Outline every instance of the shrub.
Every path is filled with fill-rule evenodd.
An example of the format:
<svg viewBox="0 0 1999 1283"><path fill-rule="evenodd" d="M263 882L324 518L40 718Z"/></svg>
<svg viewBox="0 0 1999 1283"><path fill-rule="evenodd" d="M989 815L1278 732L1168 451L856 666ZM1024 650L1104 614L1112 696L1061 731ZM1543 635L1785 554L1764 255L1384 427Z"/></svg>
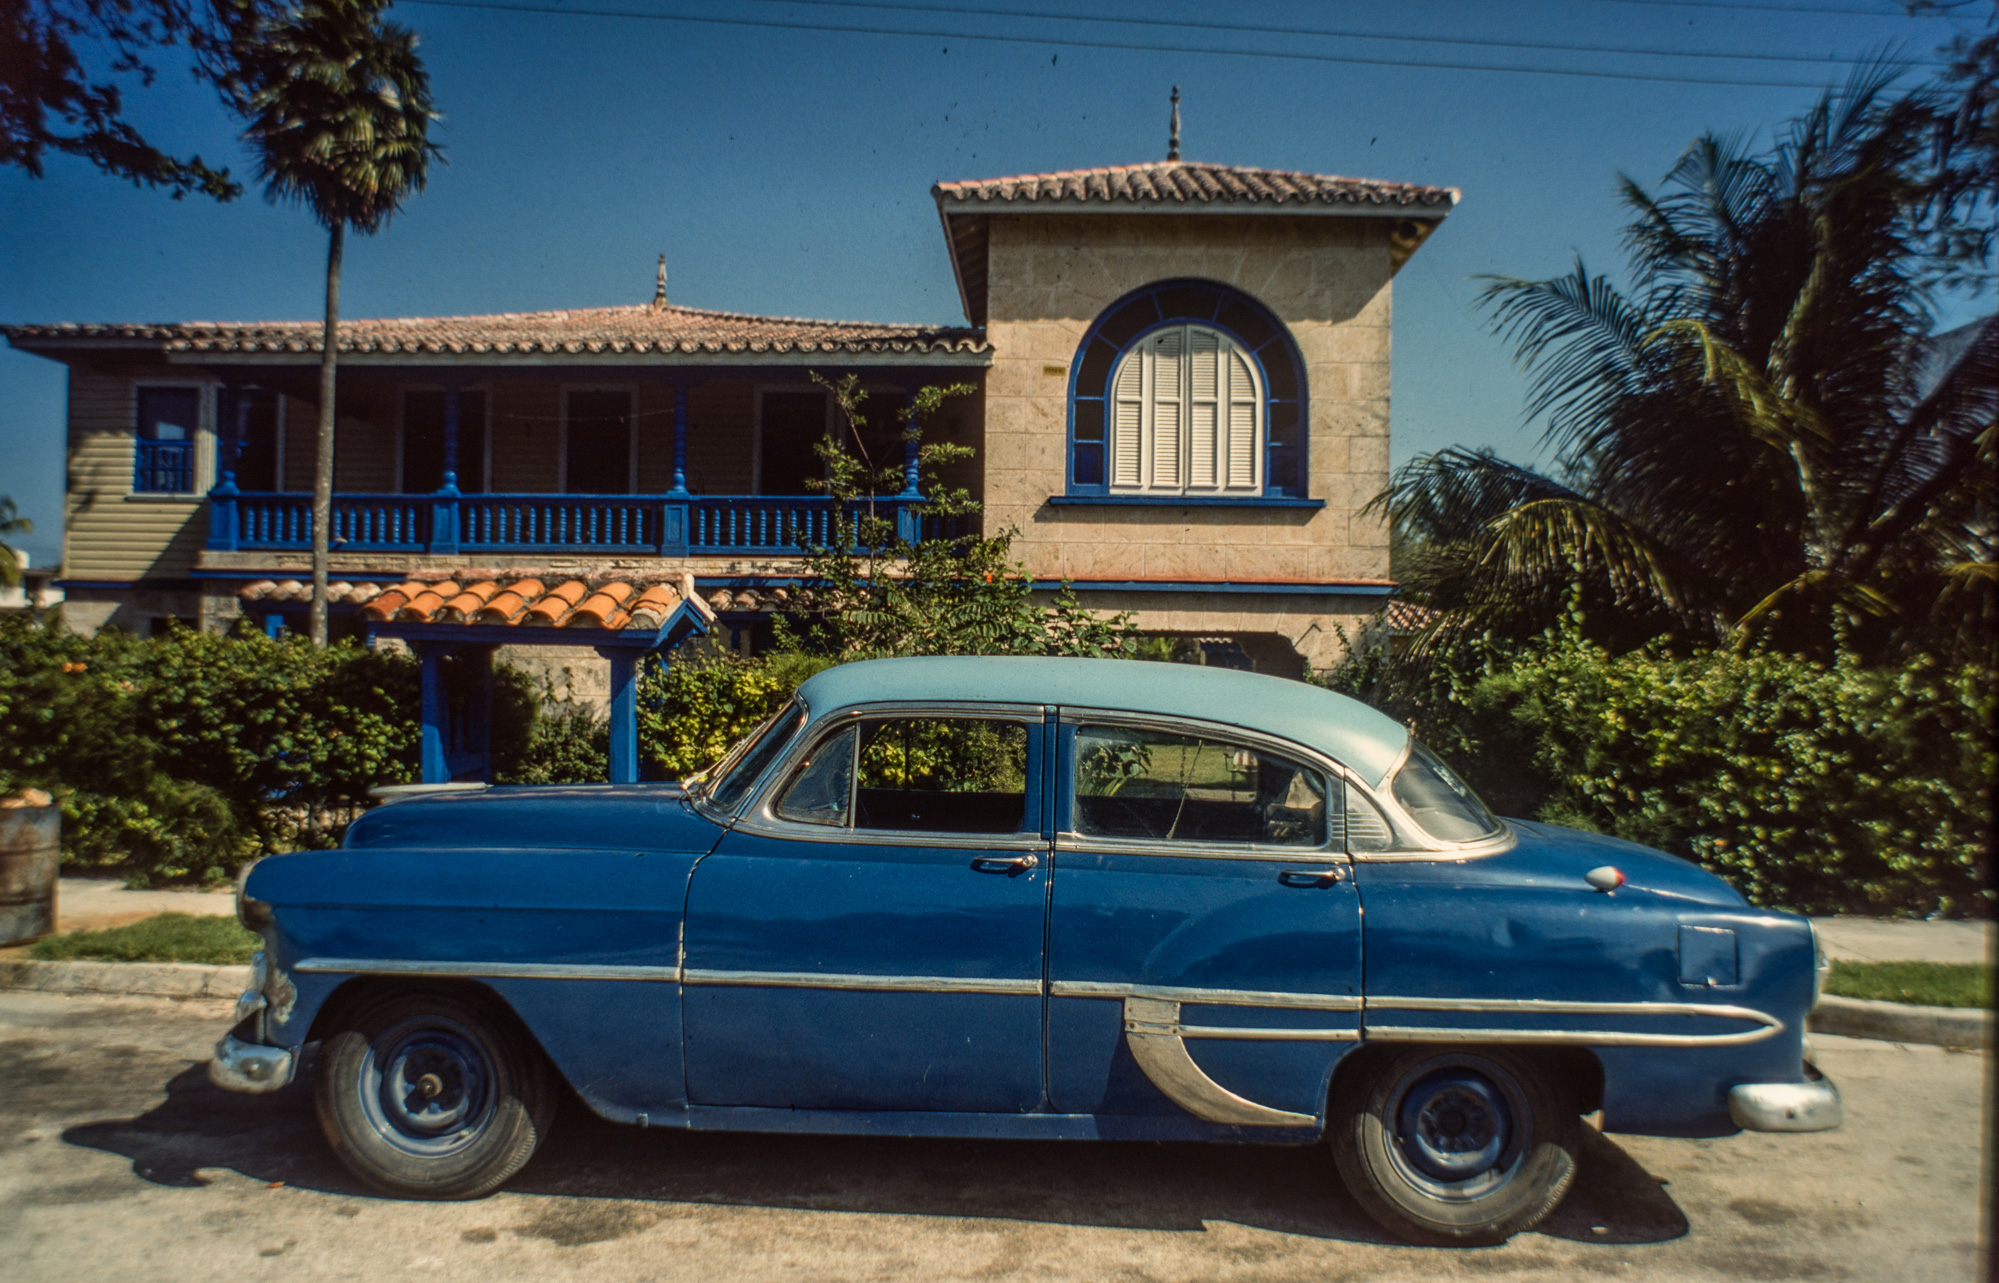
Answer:
<svg viewBox="0 0 1999 1283"><path fill-rule="evenodd" d="M685 779L720 759L734 743L781 706L808 677L832 664L832 659L781 650L755 660L728 654L678 660L665 666L650 666L642 682L639 704L640 743L655 769L668 779Z"/></svg>
<svg viewBox="0 0 1999 1283"><path fill-rule="evenodd" d="M1651 649L1614 658L1565 634L1479 682L1466 703L1472 724L1489 728L1498 716L1511 724L1501 732L1485 731L1489 753L1526 756L1548 785L1541 815L1568 814L1604 832L1686 855L1727 876L1758 904L1804 911L1955 913L1990 911L1986 882L1996 761L1989 729L1995 706L1992 676L1972 666L1947 671L1925 658L1894 668L1866 668L1849 659L1827 666L1783 655L1704 652L1681 658Z"/></svg>

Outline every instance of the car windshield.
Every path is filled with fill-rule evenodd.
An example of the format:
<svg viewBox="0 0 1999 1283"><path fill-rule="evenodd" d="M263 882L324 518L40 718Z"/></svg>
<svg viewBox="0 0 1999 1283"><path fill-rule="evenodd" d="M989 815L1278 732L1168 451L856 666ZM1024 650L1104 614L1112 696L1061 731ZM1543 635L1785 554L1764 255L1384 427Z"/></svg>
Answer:
<svg viewBox="0 0 1999 1283"><path fill-rule="evenodd" d="M1404 811L1431 836L1442 841L1457 842L1472 841L1494 836L1501 832L1501 825L1470 787L1420 742L1412 743L1408 758L1394 776L1391 792Z"/></svg>
<svg viewBox="0 0 1999 1283"><path fill-rule="evenodd" d="M806 721L806 709L802 702L794 700L741 741L718 763L689 782L690 792L719 810L732 812L774 759L781 754Z"/></svg>

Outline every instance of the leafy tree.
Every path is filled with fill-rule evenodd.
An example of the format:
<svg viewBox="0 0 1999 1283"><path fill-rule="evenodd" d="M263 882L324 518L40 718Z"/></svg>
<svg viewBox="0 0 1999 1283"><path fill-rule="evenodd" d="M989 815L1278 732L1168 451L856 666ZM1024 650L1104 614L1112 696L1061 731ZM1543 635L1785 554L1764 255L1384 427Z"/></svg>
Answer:
<svg viewBox="0 0 1999 1283"><path fill-rule="evenodd" d="M94 44L109 51L108 77L131 76L150 87L159 73L148 59L178 46L193 54L195 74L230 96L234 74L230 54L232 42L244 25L254 25L265 10L265 0L12 0L0 8L0 162L42 178L46 154L71 155L137 185L167 189L177 200L194 191L227 202L243 190L227 170L207 166L198 155L174 157L153 144L124 118L124 96L115 78L94 78L85 65L85 54Z"/></svg>
<svg viewBox="0 0 1999 1283"><path fill-rule="evenodd" d="M1546 474L1459 447L1407 463L1377 500L1414 545L1403 578L1414 597L1443 611L1435 631L1528 637L1562 614L1575 592L1597 638L1625 648L1662 632L1694 640L1756 642L1828 656L1844 645L1874 657L1932 646L1967 654L1988 653L1999 617L1994 420L1999 411L1999 325L1988 321L1966 334L1936 337L1926 275L1937 263L1936 94L1890 97L1878 72L1826 96L1765 154L1712 134L1694 142L1657 193L1623 179L1634 289L1627 291L1582 266L1551 280L1493 279L1483 298L1532 379L1531 413L1544 415L1558 462Z"/></svg>
<svg viewBox="0 0 1999 1283"><path fill-rule="evenodd" d="M948 399L973 391L969 385L922 388L901 415L905 442L915 442L926 498L914 510L921 537L911 540L888 513L881 498L901 492L906 480L900 463L869 458L863 432L866 392L853 374L834 382L814 375L834 396L841 432L815 446L826 466L827 478L811 483L835 499L828 542L807 554L803 582L786 607L799 624L784 640L844 660L900 655L1021 654L1128 657L1135 651L1138 636L1128 613L1103 618L1085 609L1067 583L1046 607L1035 600L1032 580L1011 555L1012 529L984 537L971 526L980 506L965 488L948 484L942 469L971 457L971 447L922 439L924 429Z"/></svg>
<svg viewBox="0 0 1999 1283"><path fill-rule="evenodd" d="M0 496L0 585L11 587L19 583L22 576L21 556L17 549L6 541L8 536L33 533L33 521L18 515L17 505L10 496Z"/></svg>
<svg viewBox="0 0 1999 1283"><path fill-rule="evenodd" d="M274 203L301 203L329 232L313 508L311 639L323 647L327 636L329 534L334 452L340 275L346 229L374 235L427 180L430 161L441 153L427 138L435 112L415 33L384 18L388 0L304 0L276 17L242 28L232 49L241 76L236 88L238 104L249 123L246 135L267 195Z"/></svg>

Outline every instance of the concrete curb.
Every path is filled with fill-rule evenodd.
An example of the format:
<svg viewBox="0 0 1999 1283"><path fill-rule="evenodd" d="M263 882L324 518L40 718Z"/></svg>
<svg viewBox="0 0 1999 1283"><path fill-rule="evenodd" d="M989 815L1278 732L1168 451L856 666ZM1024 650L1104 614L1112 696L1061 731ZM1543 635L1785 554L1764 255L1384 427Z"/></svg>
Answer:
<svg viewBox="0 0 1999 1283"><path fill-rule="evenodd" d="M249 986L249 967L172 963L131 963L88 961L45 961L25 960L0 962L0 989L28 990L46 993L160 997L191 999L234 999Z"/></svg>
<svg viewBox="0 0 1999 1283"><path fill-rule="evenodd" d="M1828 995L1821 997L1806 1022L1811 1032L1896 1042L1928 1044L1960 1048L1987 1049L1993 1046L1993 1013L1985 1009L1928 1007Z"/></svg>

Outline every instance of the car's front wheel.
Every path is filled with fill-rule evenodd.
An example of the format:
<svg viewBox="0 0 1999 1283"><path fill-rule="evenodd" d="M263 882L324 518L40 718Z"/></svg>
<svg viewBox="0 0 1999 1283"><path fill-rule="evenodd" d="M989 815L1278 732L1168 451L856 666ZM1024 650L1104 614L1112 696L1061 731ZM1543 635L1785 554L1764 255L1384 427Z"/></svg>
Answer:
<svg viewBox="0 0 1999 1283"><path fill-rule="evenodd" d="M361 1009L323 1045L315 1072L315 1100L322 1129L335 1152L360 1179L385 1193L431 1199L476 1198L491 1192L524 1167L549 1127L555 1102L542 1057L484 1008L449 994L416 993L394 996Z"/></svg>
<svg viewBox="0 0 1999 1283"><path fill-rule="evenodd" d="M1559 1203L1575 1174L1582 1125L1564 1081L1518 1053L1499 1048L1471 1051L1410 1047L1374 1050L1336 1082L1329 1119L1329 1139L1343 1180L1359 1204L1384 1227L1412 1241L1434 1244L1496 1243L1537 1223Z"/></svg>

